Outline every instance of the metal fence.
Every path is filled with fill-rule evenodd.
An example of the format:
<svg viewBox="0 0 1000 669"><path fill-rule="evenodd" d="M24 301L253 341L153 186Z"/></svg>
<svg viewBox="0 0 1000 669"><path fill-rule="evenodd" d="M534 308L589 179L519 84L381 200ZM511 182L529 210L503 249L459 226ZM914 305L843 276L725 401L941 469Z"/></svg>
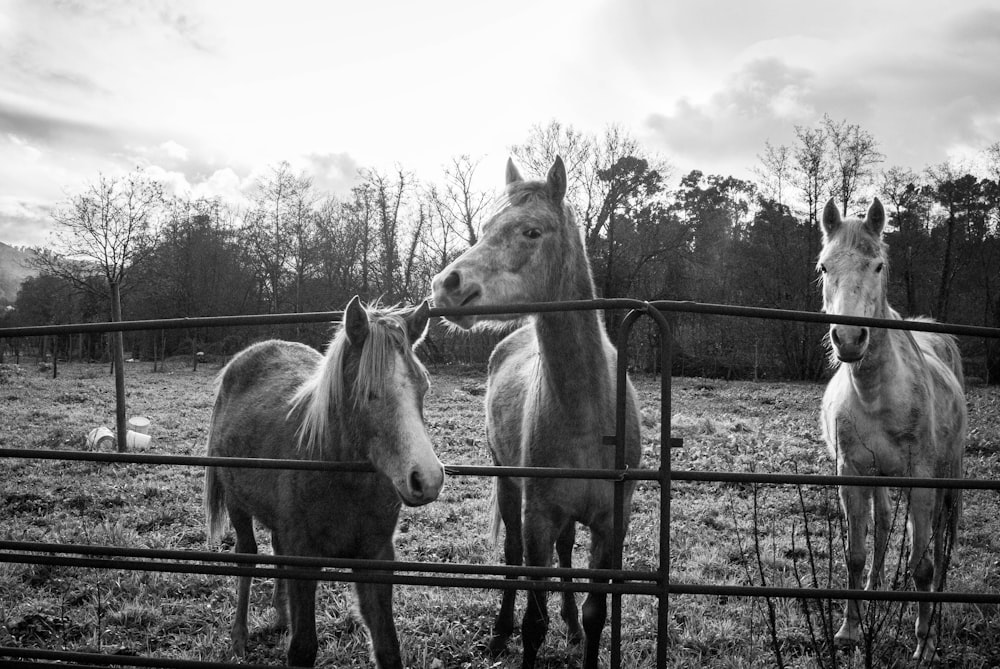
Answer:
<svg viewBox="0 0 1000 669"><path fill-rule="evenodd" d="M621 599L624 594L657 598L656 667L666 667L668 648L667 627L670 595L684 595L977 603L1000 603L1000 593L882 591L677 583L670 579L670 501L673 481L830 486L845 485L952 488L1000 490L1000 480L818 475L673 470L670 459L671 435L671 378L669 372L661 374L661 459L657 469L628 469L624 463L627 355L618 355L617 433L603 437L606 444L616 447L616 467L610 470L445 465L450 476L493 476L588 478L615 480L616 551L612 569L594 569L288 557L197 551L131 549L118 547L0 540L0 562L107 569L276 578L280 566L280 577L349 582L355 581L384 582L422 586L591 592L611 594L610 653L613 668L621 667ZM839 323L1000 339L1000 328L827 315L819 313L689 302L608 299L495 307L433 308L430 315L541 313L581 310L626 310L617 334L618 351L626 351L633 324L644 315L652 319L658 329L662 370L671 370L671 332L666 313L686 313L824 323ZM334 463L314 461L16 449L3 448L0 457L185 466L222 466L350 471L374 471L368 463ZM342 312L167 319L8 328L0 328L0 338L59 334L329 322L340 320ZM658 544L659 562L655 570L622 570L624 482L655 481L659 487L660 516ZM0 647L4 666L102 666L176 667L193 669L230 666L246 668L255 666L10 647Z"/></svg>

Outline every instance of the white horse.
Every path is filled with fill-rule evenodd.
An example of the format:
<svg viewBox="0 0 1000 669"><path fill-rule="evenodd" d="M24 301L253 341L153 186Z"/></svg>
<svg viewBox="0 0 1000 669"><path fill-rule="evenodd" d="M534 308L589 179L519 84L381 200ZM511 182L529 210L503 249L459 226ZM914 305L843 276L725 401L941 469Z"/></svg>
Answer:
<svg viewBox="0 0 1000 669"><path fill-rule="evenodd" d="M840 475L871 475L961 478L967 420L963 374L959 351L953 337L932 333L837 324L830 327L831 362L839 367L827 387L822 404L822 431ZM831 198L822 215L823 245L817 268L822 272L824 309L828 314L899 319L887 300L887 253L881 237L886 216L881 202L876 198L864 219L843 219ZM961 489L912 488L908 492L909 571L918 591L943 589L951 545L956 541L961 507ZM874 556L865 588L874 589L881 585L891 519L887 489L883 487L840 486L840 497L848 528L846 561L850 588L860 588L866 560L865 542L870 514L874 515ZM917 648L913 659L929 661L936 657L936 635L930 602L919 602L916 623ZM854 599L846 604L843 624L835 638L839 643L853 644L859 641L864 604ZM929 552L933 540L933 560Z"/></svg>

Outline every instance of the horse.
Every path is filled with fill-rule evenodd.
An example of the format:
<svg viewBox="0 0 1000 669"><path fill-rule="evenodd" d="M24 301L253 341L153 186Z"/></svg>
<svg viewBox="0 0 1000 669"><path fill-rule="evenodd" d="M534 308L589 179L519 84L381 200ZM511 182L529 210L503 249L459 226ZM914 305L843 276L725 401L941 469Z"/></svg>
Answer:
<svg viewBox="0 0 1000 669"><path fill-rule="evenodd" d="M486 398L486 432L494 463L503 466L582 468L614 468L615 451L601 440L615 431L616 351L607 336L599 314L592 310L535 314L496 346L489 359ZM435 306L478 306L594 299L595 287L582 236L571 207L564 200L568 180L562 159L557 156L544 181L524 181L510 158L506 168L506 190L496 213L485 223L481 239L432 279ZM591 529L590 567L611 568L615 549L613 499L614 483L607 480L496 477L492 497L494 541L498 540L501 521L505 528L504 555L508 565L551 566L554 546L561 567L570 567L577 521ZM530 591L522 623L523 667L532 668L548 628L547 591ZM606 595L592 592L583 606L583 627L586 639L584 665L589 669L597 667L600 638L606 617ZM514 627L515 590L504 590L488 648L494 656L504 651ZM635 390L627 383L626 464L632 468L640 462L639 422ZM574 593L564 591L562 613L572 644L580 643L581 633ZM447 317L456 326L468 330L478 323L511 320L513 315L464 315ZM635 482L625 485L624 521L626 529Z"/></svg>
<svg viewBox="0 0 1000 669"><path fill-rule="evenodd" d="M926 332L832 324L827 336L835 372L824 393L821 414L822 432L840 475L866 475L958 478L962 476L967 417L961 356L953 336ZM886 211L876 197L864 218L842 218L832 198L822 213L823 244L817 268L821 274L824 310L827 314L900 319L887 300L888 278L887 247L882 238ZM909 572L918 591L942 590L952 547L956 543L962 500L962 489L911 488L905 493L908 499ZM867 555L865 543L870 513L874 518L873 557L865 589L874 590L881 586L891 520L887 488L879 486L840 486L839 494L847 525L846 565L850 589L860 588ZM915 626L917 647L912 659L930 661L937 655L932 603L919 602ZM840 645L853 645L859 642L864 603L856 600L846 603L843 623L834 639ZM933 540L933 561L928 555Z"/></svg>
<svg viewBox="0 0 1000 669"><path fill-rule="evenodd" d="M364 307L356 296L345 308L342 324L323 355L303 344L274 340L256 343L238 353L220 373L207 444L208 456L368 461L376 468L374 473L305 470L207 467L204 501L210 543L221 539L227 514L236 534L236 552L257 553L253 518L270 530L274 554L390 560L395 556L392 540L401 505L419 506L436 500L444 482L444 468L435 454L423 421L423 398L429 386L428 373L411 350L426 333L429 309L427 302L410 311ZM278 579L272 596L279 627L291 626L287 657L288 665L313 666L316 656L315 604L316 580ZM376 666L380 669L401 669L399 644L392 616L392 585L360 582L355 585L361 615L370 632ZM240 577L232 638L234 654L246 655L249 577Z"/></svg>

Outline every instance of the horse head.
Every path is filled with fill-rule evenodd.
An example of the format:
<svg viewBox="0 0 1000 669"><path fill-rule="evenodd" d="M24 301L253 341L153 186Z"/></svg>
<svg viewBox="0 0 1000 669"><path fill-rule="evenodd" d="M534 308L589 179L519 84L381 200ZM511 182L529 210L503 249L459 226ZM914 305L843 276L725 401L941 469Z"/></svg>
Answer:
<svg viewBox="0 0 1000 669"><path fill-rule="evenodd" d="M368 456L375 467L389 478L402 502L409 506L423 505L436 499L444 482L444 468L435 453L423 419L423 401L429 386L427 371L413 353L413 349L423 337L427 329L429 307L426 301L407 313L366 311L355 296L345 311L344 327L350 347L358 353L357 375L348 405L353 404L362 416L362 434L368 445Z"/></svg>
<svg viewBox="0 0 1000 669"><path fill-rule="evenodd" d="M562 159L557 155L544 181L524 181L512 160L507 162L505 195L497 211L485 224L479 241L434 277L432 284L435 306L442 307L484 306L539 302L554 299L546 290L563 270L558 261L567 254L560 252L569 244L576 244L582 254L582 244L577 227L564 203L567 185L566 171ZM470 328L484 316L474 315L446 316L451 322L465 329ZM490 316L490 320L505 320L513 317L502 315Z"/></svg>
<svg viewBox="0 0 1000 669"><path fill-rule="evenodd" d="M881 238L886 218L883 206L878 198L874 199L864 219L853 218L843 219L832 197L825 206L822 216L823 246L817 266L822 275L824 311L829 314L864 317L884 317L888 310L886 289L887 267L886 247ZM861 361L867 351L871 340L869 326L832 324L829 331L829 338L834 354L839 361L850 363Z"/></svg>

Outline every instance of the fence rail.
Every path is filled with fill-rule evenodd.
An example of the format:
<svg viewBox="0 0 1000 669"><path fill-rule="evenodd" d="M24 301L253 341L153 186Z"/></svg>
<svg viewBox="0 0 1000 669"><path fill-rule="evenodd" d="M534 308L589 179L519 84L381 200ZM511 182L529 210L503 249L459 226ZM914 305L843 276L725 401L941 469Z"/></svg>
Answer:
<svg viewBox="0 0 1000 669"><path fill-rule="evenodd" d="M615 470L446 465L449 475L587 478L650 481L660 484L660 563L655 571L622 570L620 541L613 569L600 570L396 561L347 560L129 548L0 540L0 562L150 571L274 577L279 567L281 577L341 581L369 581L431 586L611 593L612 597L611 643L612 667L620 667L621 619L621 594L644 595L658 598L656 666L665 667L667 614L670 595L700 595L810 599L1000 603L1000 593L885 591L862 591L846 589L696 584L671 582L669 565L670 493L674 481L830 486L843 485L954 488L1000 490L1000 481L985 480L726 472L672 470L669 447L677 444L670 436L670 374L661 378L661 456L659 469L630 469L623 466L625 398L623 391L617 396L617 433L604 439L615 446L620 457ZM511 314L587 310L628 310L618 332L618 350L625 350L632 325L642 314L652 318L660 330L662 369L670 370L670 328L664 313L689 313L821 323L839 323L1000 339L1000 329L966 325L839 316L808 312L677 301L646 302L629 299L600 300L493 307L432 308L431 316L474 314ZM333 463L303 460L270 460L192 456L2 448L0 458L49 459L175 466L228 466L350 471L374 471L369 463ZM340 321L342 311L308 313L168 319L7 328L0 328L0 339L54 334L327 322ZM155 667L168 666L194 669L225 666L253 666L0 647L0 657L104 667L110 664ZM616 502L616 536L622 538L622 499L619 491ZM619 356L619 389L623 389L627 356ZM45 666L32 662L6 660L8 666ZM554 578L596 579L609 582L538 580ZM509 580L516 575L528 580Z"/></svg>

